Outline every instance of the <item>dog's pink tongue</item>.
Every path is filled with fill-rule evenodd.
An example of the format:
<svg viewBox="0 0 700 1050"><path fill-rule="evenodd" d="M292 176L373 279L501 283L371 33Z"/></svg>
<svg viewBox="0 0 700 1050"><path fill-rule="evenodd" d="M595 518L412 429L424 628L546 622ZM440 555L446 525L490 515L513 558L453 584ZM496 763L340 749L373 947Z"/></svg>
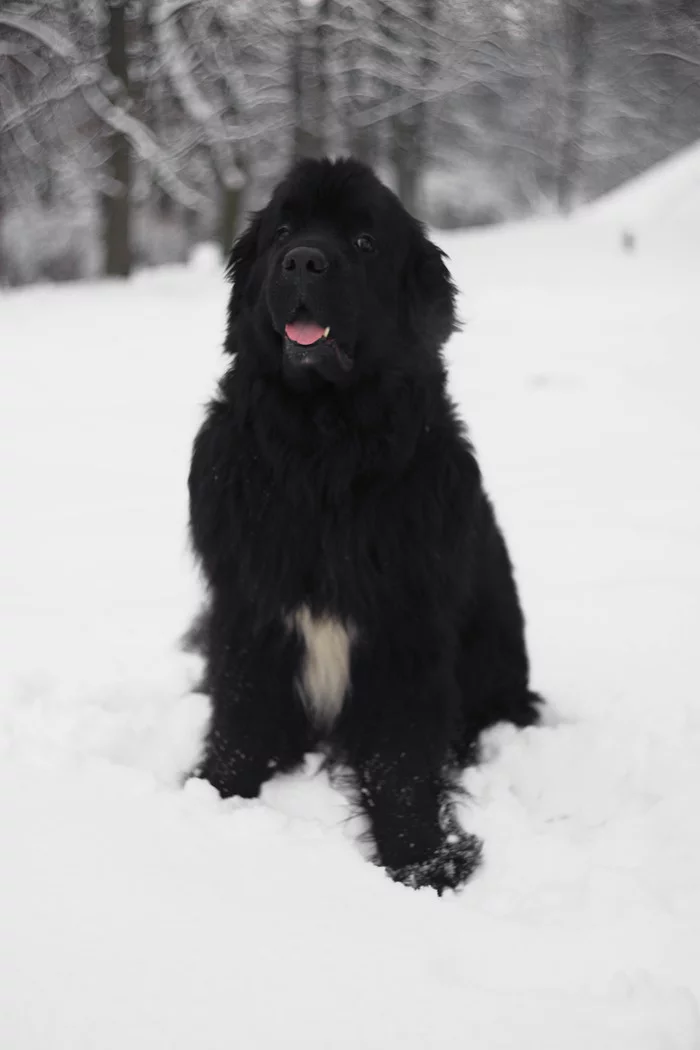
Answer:
<svg viewBox="0 0 700 1050"><path fill-rule="evenodd" d="M290 340L298 344L306 346L313 344L323 338L324 330L321 326L313 322L295 321L287 324L285 330L286 334Z"/></svg>

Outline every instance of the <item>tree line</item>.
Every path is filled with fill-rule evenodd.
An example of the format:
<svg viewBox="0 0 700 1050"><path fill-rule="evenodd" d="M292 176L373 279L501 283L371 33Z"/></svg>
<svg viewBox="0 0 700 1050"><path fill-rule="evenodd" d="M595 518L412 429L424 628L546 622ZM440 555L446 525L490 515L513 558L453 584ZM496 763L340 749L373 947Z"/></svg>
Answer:
<svg viewBox="0 0 700 1050"><path fill-rule="evenodd" d="M194 243L213 239L227 252L243 212L257 204L293 158L350 152L378 168L411 211L439 225L472 225L553 209L565 210L608 189L698 137L700 118L700 2L694 0L119 0L0 0L0 281L16 283L38 279L127 274L137 265L186 258Z"/></svg>

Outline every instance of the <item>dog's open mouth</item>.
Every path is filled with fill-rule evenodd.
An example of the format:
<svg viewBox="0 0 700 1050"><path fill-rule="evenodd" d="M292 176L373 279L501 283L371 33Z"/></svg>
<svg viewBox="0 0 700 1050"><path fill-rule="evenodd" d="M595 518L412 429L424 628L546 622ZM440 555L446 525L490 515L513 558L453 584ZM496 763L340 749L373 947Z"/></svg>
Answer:
<svg viewBox="0 0 700 1050"><path fill-rule="evenodd" d="M330 327L323 328L313 321L295 320L287 324L285 328L285 334L290 340L298 345L305 346L310 346L320 341L329 337L330 331Z"/></svg>
<svg viewBox="0 0 700 1050"><path fill-rule="evenodd" d="M310 366L323 374L330 373L339 368L343 373L352 370L353 362L351 356L341 348L331 334L330 326L323 326L311 318L307 310L303 306L294 318L285 325L285 354L293 365L305 368Z"/></svg>

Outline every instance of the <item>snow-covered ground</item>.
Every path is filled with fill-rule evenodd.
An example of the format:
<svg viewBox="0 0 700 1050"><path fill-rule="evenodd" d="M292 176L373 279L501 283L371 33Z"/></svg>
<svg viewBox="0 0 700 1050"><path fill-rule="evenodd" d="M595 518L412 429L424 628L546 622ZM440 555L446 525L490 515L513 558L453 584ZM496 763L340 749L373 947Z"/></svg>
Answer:
<svg viewBox="0 0 700 1050"><path fill-rule="evenodd" d="M677 248L679 240L694 250L700 236L700 139L690 146L672 155L637 178L603 197L588 207L588 215L595 220L623 230L645 240L647 249L652 245L657 251L662 245Z"/></svg>
<svg viewBox="0 0 700 1050"><path fill-rule="evenodd" d="M514 556L528 617L535 685L552 700L549 725L521 733L502 727L488 738L486 765L470 773L463 820L485 839L485 865L462 893L441 898L397 885L366 861L344 798L310 762L304 773L272 781L258 802L220 801L205 783L181 781L197 753L208 711L204 699L187 692L197 668L175 645L200 595L185 541L185 480L191 439L218 372L226 290L218 270L206 265L146 273L127 283L32 289L0 295L0 1046L9 1050L297 1050L697 1050L700 1044L700 707L697 651L700 620L699 242L690 232L653 249L648 226L634 253L620 248L623 209L566 224L534 224L445 239L463 295L464 330L450 345L453 386L473 433Z"/></svg>

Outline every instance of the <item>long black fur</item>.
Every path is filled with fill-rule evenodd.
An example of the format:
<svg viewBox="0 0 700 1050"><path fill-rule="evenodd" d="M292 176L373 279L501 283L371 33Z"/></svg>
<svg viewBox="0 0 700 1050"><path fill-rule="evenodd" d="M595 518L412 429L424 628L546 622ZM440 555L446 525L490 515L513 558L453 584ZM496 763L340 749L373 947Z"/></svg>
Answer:
<svg viewBox="0 0 700 1050"><path fill-rule="evenodd" d="M536 721L540 699L529 690L523 620L507 550L484 491L475 455L447 394L441 348L455 327L454 290L442 253L370 170L353 160L301 162L288 176L233 248L226 350L233 358L195 442L189 479L192 543L208 584L209 602L194 636L206 659L206 686L214 710L201 772L223 795L255 796L274 772L294 768L307 751L322 744L356 772L361 804L370 819L379 861L400 881L442 889L462 885L479 861L480 843L456 825L449 796L452 773L473 758L480 731L503 719L523 726ZM355 628L348 693L336 724L323 734L308 718L295 685L303 655L300 637L288 627L288 616L304 604L314 616L329 615ZM301 304L351 357L352 369L331 382L309 370L295 379L284 372L284 324ZM329 260L328 270L303 288L285 279L281 261L294 246L312 246ZM375 244L356 242L359 234L370 234Z"/></svg>

